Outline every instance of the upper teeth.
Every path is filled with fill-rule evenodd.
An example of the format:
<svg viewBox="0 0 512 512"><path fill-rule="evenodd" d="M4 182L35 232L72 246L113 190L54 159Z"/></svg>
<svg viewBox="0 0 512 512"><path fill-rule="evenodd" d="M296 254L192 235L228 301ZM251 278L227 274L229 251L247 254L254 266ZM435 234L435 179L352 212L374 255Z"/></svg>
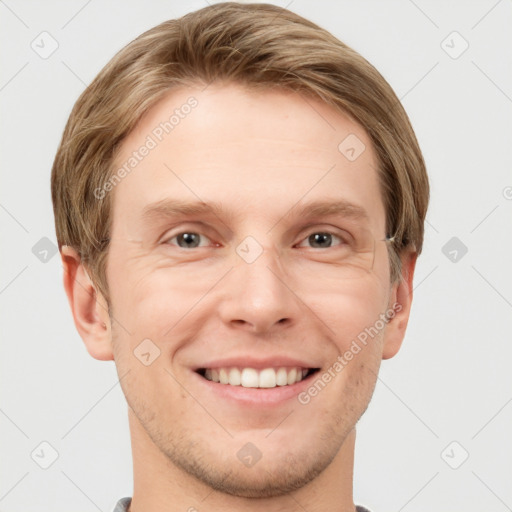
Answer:
<svg viewBox="0 0 512 512"><path fill-rule="evenodd" d="M236 367L228 367L224 368L213 368L205 370L205 378L212 381L223 384L229 384L235 386L239 386L255 388L272 388L278 386L290 385L300 381L307 374L308 370L299 367L289 368L266 368L259 371L253 368L246 368L240 369Z"/></svg>

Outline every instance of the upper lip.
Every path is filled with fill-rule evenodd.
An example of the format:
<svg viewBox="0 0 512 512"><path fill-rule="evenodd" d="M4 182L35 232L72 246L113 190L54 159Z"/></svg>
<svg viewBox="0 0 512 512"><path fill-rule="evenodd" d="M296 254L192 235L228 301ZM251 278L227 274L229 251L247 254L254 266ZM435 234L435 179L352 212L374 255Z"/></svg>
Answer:
<svg viewBox="0 0 512 512"><path fill-rule="evenodd" d="M289 357L281 356L261 358L257 358L249 356L240 356L234 357L213 360L205 362L195 367L194 370L210 368L222 368L233 367L261 369L269 368L290 367L300 367L305 369L318 368L318 366L309 361Z"/></svg>

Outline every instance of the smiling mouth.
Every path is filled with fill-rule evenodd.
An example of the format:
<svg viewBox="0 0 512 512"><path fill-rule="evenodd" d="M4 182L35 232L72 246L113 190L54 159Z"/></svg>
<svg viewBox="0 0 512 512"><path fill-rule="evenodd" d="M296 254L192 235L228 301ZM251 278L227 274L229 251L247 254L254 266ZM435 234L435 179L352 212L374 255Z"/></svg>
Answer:
<svg viewBox="0 0 512 512"><path fill-rule="evenodd" d="M207 380L220 384L250 388L269 388L290 386L302 380L319 371L319 368L284 367L274 368L266 368L260 370L248 367L247 368L231 367L223 367L219 368L199 368L196 372Z"/></svg>

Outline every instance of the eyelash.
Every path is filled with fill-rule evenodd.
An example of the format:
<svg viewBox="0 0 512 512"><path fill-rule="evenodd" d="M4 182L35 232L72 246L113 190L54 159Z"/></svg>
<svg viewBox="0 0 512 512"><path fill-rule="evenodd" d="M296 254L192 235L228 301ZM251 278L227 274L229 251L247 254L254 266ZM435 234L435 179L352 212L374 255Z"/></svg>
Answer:
<svg viewBox="0 0 512 512"><path fill-rule="evenodd" d="M318 234L328 234L342 242L336 246L330 247L325 248L328 249L332 249L347 243L343 240L341 236L334 233L334 232L327 230L317 230L309 232L299 243L301 243L308 239L311 235ZM164 244L172 245L184 250L187 251L190 249L180 247L176 244L171 244L170 241L181 235L186 234L198 234L203 237L209 239L207 236L199 232L191 230L185 230L187 231L182 231L163 241ZM199 246L197 247L192 247L192 249L204 248L204 246ZM311 248L317 250L320 248Z"/></svg>

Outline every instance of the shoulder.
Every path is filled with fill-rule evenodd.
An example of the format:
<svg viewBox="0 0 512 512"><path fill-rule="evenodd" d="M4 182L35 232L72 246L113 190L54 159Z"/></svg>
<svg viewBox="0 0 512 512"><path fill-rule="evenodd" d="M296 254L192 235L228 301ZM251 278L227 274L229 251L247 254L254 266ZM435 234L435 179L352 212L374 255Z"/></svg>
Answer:
<svg viewBox="0 0 512 512"><path fill-rule="evenodd" d="M126 512L131 502L131 497L124 497L119 500L116 505L113 511L114 512Z"/></svg>
<svg viewBox="0 0 512 512"><path fill-rule="evenodd" d="M114 512L126 512L130 503L131 503L131 497L124 497L119 500L116 505L113 511ZM370 512L368 509L360 505L356 505L356 512Z"/></svg>

